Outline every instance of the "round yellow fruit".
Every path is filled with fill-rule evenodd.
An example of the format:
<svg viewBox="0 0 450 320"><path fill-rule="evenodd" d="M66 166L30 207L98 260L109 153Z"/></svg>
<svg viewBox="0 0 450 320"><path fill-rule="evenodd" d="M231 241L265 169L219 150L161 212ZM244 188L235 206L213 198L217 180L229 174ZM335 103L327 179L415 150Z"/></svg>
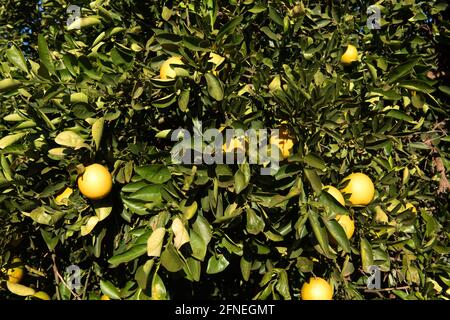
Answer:
<svg viewBox="0 0 450 320"><path fill-rule="evenodd" d="M345 200L341 192L336 188L330 185L328 185L323 187L323 189L326 191L338 201L341 205L345 206Z"/></svg>
<svg viewBox="0 0 450 320"><path fill-rule="evenodd" d="M86 167L84 172L78 179L78 187L81 193L88 198L94 200L98 200L103 198L107 196L110 192L112 188L112 177L109 171L103 165L97 164L93 164Z"/></svg>
<svg viewBox="0 0 450 320"><path fill-rule="evenodd" d="M45 292L43 291L39 291L37 292L32 296L42 300L51 300L50 296Z"/></svg>
<svg viewBox="0 0 450 320"><path fill-rule="evenodd" d="M351 239L354 233L355 227L354 221L350 216L346 215L337 215L336 218L336 220L341 226L344 230L348 239Z"/></svg>
<svg viewBox="0 0 450 320"><path fill-rule="evenodd" d="M104 295L101 296L100 300L111 300L110 297L104 294Z"/></svg>
<svg viewBox="0 0 450 320"><path fill-rule="evenodd" d="M348 45L348 46L341 58L341 62L344 64L350 64L353 62L358 60L358 52L355 46L351 45Z"/></svg>
<svg viewBox="0 0 450 320"><path fill-rule="evenodd" d="M343 179L343 183L344 182L348 181L347 185L340 192L350 194L349 202L353 205L358 206L362 206L367 205L373 200L375 192L375 188L373 183L371 179L366 175L362 173L353 173Z"/></svg>
<svg viewBox="0 0 450 320"><path fill-rule="evenodd" d="M333 296L333 291L331 286L325 279L318 277L313 278L309 278L309 282L304 283L301 289L301 300L332 300Z"/></svg>
<svg viewBox="0 0 450 320"><path fill-rule="evenodd" d="M176 77L176 72L171 66L171 64L184 64L181 59L181 57L171 57L164 61L160 68L160 79L172 79Z"/></svg>
<svg viewBox="0 0 450 320"><path fill-rule="evenodd" d="M8 269L7 271L8 281L15 284L20 283L23 278L24 274L24 267L23 267L21 259L17 257L13 258L12 263L13 267Z"/></svg>

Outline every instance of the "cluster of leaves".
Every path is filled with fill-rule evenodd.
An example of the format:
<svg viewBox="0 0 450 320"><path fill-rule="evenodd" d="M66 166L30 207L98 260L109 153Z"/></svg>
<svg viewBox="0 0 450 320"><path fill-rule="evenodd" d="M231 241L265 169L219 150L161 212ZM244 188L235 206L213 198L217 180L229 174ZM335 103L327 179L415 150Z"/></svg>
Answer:
<svg viewBox="0 0 450 320"><path fill-rule="evenodd" d="M2 266L18 254L27 265L26 285L50 292L55 299L97 298L103 293L115 299L158 299L190 297L218 298L297 299L302 283L313 274L330 280L336 299L391 298L414 299L448 298L450 286L448 204L449 139L446 129L450 89L447 85L439 50L449 40L449 28L444 16L447 5L438 1L388 0L376 5L382 16L379 30L367 28L366 1L264 1L260 0L156 1L40 1L16 1L0 4L0 61L0 223L0 261ZM237 165L174 164L170 152L178 142L170 141L172 131L181 127L198 133L200 120L204 130L232 128L248 129L275 128L285 124L295 137L294 155L282 162L276 175L260 175L261 166L245 162ZM370 175L377 189L373 203L363 208L343 207L322 189L322 185L339 185L343 177L357 170ZM113 174L114 186L110 196L100 201L89 201L75 188L80 166L95 162L105 164ZM159 67L169 56L181 56L185 64L176 67L177 79L159 80ZM378 265L383 273L383 291L366 290L369 265ZM336 214L349 214L355 219L356 235L349 241L334 218ZM82 289L70 292L66 268L73 264L81 268ZM359 48L359 62L344 67L339 60L349 43ZM81 8L82 20L67 27L68 7L75 4ZM55 200L67 186L75 190L67 199ZM413 203L418 212L400 210L405 203ZM31 14L14 18L17 6ZM16 297L3 288L0 295Z"/></svg>

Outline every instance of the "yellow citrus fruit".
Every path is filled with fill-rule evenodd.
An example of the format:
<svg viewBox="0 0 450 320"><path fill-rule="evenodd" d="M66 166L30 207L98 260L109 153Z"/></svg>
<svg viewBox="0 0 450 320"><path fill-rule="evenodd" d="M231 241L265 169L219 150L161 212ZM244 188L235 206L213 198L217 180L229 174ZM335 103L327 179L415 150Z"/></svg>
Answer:
<svg viewBox="0 0 450 320"><path fill-rule="evenodd" d="M81 193L85 196L90 199L96 200L101 199L108 195L112 188L112 177L110 173L103 165L97 164L93 164L86 167L84 172L78 179L78 187Z"/></svg>
<svg viewBox="0 0 450 320"><path fill-rule="evenodd" d="M32 296L42 300L51 300L50 296L45 292L43 291L39 291L37 292Z"/></svg>
<svg viewBox="0 0 450 320"><path fill-rule="evenodd" d="M104 294L104 295L101 296L100 300L111 300L110 297Z"/></svg>
<svg viewBox="0 0 450 320"><path fill-rule="evenodd" d="M347 185L340 191L343 193L351 194L349 200L354 206L368 205L373 199L375 193L375 189L374 185L372 181L368 176L363 173L353 173L343 179L343 182L348 181Z"/></svg>
<svg viewBox="0 0 450 320"><path fill-rule="evenodd" d="M171 64L184 64L181 59L181 57L171 57L164 61L160 68L160 79L167 79L172 78L172 79L176 77L176 73L174 69L171 66Z"/></svg>
<svg viewBox="0 0 450 320"><path fill-rule="evenodd" d="M354 221L350 216L346 215L337 215L336 218L336 220L341 226L344 230L348 239L351 239L354 233L355 227Z"/></svg>
<svg viewBox="0 0 450 320"><path fill-rule="evenodd" d="M358 59L358 52L355 46L349 44L346 50L342 56L341 58L341 62L344 64L350 64Z"/></svg>
<svg viewBox="0 0 450 320"><path fill-rule="evenodd" d="M301 289L301 300L332 300L333 296L333 291L331 286L325 279L318 277L313 278L309 278L309 282L304 283Z"/></svg>
<svg viewBox="0 0 450 320"><path fill-rule="evenodd" d="M8 280L10 282L15 284L20 283L23 278L24 274L24 267L23 267L21 259L17 257L13 258L12 263L13 267L12 267L7 270Z"/></svg>
<svg viewBox="0 0 450 320"><path fill-rule="evenodd" d="M341 192L336 188L330 185L328 185L323 187L323 189L326 191L338 201L341 205L345 206L345 200Z"/></svg>

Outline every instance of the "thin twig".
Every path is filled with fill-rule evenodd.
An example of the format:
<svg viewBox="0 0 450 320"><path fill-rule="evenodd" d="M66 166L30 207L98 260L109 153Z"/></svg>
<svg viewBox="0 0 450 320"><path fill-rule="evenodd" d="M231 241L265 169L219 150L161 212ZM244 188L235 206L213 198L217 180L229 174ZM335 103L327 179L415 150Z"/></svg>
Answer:
<svg viewBox="0 0 450 320"><path fill-rule="evenodd" d="M59 279L63 284L72 294L77 300L81 300L80 296L71 289L67 284L64 279L59 272L56 265L56 255L54 254L52 254L53 265L53 269L55 276L55 278Z"/></svg>
<svg viewBox="0 0 450 320"><path fill-rule="evenodd" d="M409 286L404 286L400 287L395 287L379 289L367 289L367 287L358 287L356 288L362 289L366 288L365 292L377 293L380 292L388 291L399 290L403 290L408 289L411 287Z"/></svg>
<svg viewBox="0 0 450 320"><path fill-rule="evenodd" d="M90 277L91 271L91 270L90 268L86 277L85 284L83 289L82 300L84 300L86 295L87 285L88 287L88 282Z"/></svg>

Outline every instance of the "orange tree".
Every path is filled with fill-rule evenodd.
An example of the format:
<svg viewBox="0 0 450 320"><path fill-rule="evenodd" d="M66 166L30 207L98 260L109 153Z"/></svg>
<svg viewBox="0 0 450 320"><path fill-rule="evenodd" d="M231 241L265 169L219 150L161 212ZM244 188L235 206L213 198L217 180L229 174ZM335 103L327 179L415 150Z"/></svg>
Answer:
<svg viewBox="0 0 450 320"><path fill-rule="evenodd" d="M38 291L46 291L52 299L159 299L196 298L299 299L302 285L313 275L325 279L332 288L333 299L399 298L404 299L448 299L450 286L448 204L449 139L447 132L449 94L447 56L449 38L447 4L438 1L384 0L368 13L366 1L278 1L248 0L168 1L36 1L14 0L0 3L0 263L2 268L0 296L11 299L33 299ZM271 175L261 175L261 164L175 164L170 153L179 142L171 140L171 135L178 127L193 131L230 128L251 129L282 127L285 132L280 169ZM102 164L112 173L112 192L99 200L87 199L78 189L77 180L92 163ZM367 205L353 206L347 193L343 202L335 192L321 190L327 185L345 189L344 177L357 171L366 174L374 182L374 197ZM372 265L380 268L382 290L368 290L366 285ZM8 269L16 267L26 273L19 283L8 282ZM91 188L103 195L109 190L107 173L94 181L107 181ZM170 57L179 57L164 67L168 73L160 76L160 66ZM13 265L15 256L21 258L22 266ZM354 235L347 229L353 223Z"/></svg>

